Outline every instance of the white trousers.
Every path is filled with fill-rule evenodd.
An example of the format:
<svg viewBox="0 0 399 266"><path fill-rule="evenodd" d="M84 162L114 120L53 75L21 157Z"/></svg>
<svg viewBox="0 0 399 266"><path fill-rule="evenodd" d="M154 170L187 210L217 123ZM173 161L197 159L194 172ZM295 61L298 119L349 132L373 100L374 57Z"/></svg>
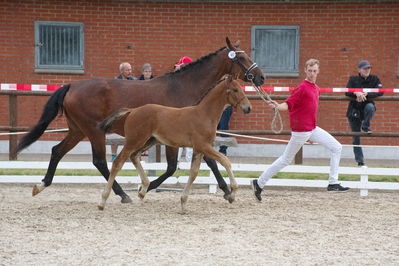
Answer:
<svg viewBox="0 0 399 266"><path fill-rule="evenodd" d="M324 130L318 127L317 126L314 130L306 132L292 132L290 140L283 154L276 160L272 164L267 170L262 173L258 180L258 184L262 189L269 180L282 169L286 166L290 164L296 154L305 143L305 142L309 140L313 142L316 142L330 150L331 154L330 161L330 165L329 184L338 184L338 171L342 148L342 146L334 137Z"/></svg>

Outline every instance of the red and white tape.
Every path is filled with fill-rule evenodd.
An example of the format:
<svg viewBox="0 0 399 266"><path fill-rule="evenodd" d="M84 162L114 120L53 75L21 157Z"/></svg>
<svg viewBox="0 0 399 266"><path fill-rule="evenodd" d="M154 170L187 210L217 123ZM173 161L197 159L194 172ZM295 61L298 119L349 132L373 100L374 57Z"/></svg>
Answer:
<svg viewBox="0 0 399 266"><path fill-rule="evenodd" d="M340 92L338 93L345 92L380 92L395 93L399 93L399 88L386 89L386 88L382 89L374 88L362 88L364 89L358 88L320 88L321 93L322 92ZM262 89L266 91L285 92L292 91L296 88L294 87L269 87L263 86ZM244 86L244 91L250 92L251 91L255 91L255 88L252 86Z"/></svg>
<svg viewBox="0 0 399 266"><path fill-rule="evenodd" d="M10 90L33 91L54 91L58 89L62 85L47 85L25 84L16 84L0 83L0 90ZM386 88L382 89L372 88L366 88L362 89L358 88L320 88L320 92L335 92L339 93L346 92L359 92L357 91L366 92L376 92L395 93L399 93L399 88ZM296 87L271 87L263 86L262 89L266 91L283 92L293 91ZM244 91L248 92L255 91L254 86L243 86Z"/></svg>
<svg viewBox="0 0 399 266"><path fill-rule="evenodd" d="M30 91L54 91L61 87L60 85L46 85L26 84L11 84L1 83L0 85L0 89L3 90L11 90Z"/></svg>

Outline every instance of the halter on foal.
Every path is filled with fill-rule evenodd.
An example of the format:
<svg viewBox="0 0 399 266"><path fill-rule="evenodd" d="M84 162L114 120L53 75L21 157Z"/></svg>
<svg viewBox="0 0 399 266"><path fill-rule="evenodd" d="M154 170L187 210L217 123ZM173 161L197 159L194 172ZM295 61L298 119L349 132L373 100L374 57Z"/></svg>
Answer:
<svg viewBox="0 0 399 266"><path fill-rule="evenodd" d="M120 109L99 124L99 128L106 132L112 129L112 125L119 120L124 119L124 126L126 142L122 150L113 163L108 183L102 194L102 200L98 207L100 211L104 209L106 200L109 196L116 175L129 157L138 171L142 182L142 186L139 192L139 197L143 199L150 183L140 163L139 157L142 150L151 146L157 141L173 147L193 147L194 151L190 172L190 176L181 198L182 212L186 211L185 206L191 186L197 175L201 160L204 155L219 162L226 170L229 175L232 193L228 197L229 202L234 202L237 185L228 158L214 149L212 145L215 138L217 125L226 104L230 104L241 109L245 113L250 113L251 105L242 90L240 84L230 77L219 81L215 86L210 88L198 105L181 108L176 108L150 104L133 109Z"/></svg>

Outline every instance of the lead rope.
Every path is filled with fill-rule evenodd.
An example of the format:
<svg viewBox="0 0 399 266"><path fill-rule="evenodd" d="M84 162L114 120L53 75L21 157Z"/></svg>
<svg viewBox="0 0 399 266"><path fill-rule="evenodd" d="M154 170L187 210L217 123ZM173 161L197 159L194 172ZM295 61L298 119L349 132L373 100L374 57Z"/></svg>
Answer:
<svg viewBox="0 0 399 266"><path fill-rule="evenodd" d="M274 133L278 134L282 132L283 128L283 124L281 116L279 110L275 107L273 108L274 114L274 115L270 125L271 125L271 129ZM250 80L253 86L261 98L267 103L271 101L272 101L268 93L267 93L260 87L254 84L253 80L252 79ZM277 128L277 119L280 125L278 129ZM267 100L265 98L266 96Z"/></svg>

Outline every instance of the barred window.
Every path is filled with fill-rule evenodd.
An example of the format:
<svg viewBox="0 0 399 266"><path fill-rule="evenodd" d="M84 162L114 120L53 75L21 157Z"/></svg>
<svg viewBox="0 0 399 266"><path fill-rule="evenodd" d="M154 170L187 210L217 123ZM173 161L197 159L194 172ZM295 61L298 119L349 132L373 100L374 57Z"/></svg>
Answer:
<svg viewBox="0 0 399 266"><path fill-rule="evenodd" d="M58 73L83 73L84 66L83 61L84 57L83 53L84 49L83 44L83 23L73 22L62 22L40 21L35 21L35 72Z"/></svg>
<svg viewBox="0 0 399 266"><path fill-rule="evenodd" d="M299 63L299 26L253 26L252 29L251 39L252 53L251 55L254 60L268 76L299 76L299 71L298 67Z"/></svg>

